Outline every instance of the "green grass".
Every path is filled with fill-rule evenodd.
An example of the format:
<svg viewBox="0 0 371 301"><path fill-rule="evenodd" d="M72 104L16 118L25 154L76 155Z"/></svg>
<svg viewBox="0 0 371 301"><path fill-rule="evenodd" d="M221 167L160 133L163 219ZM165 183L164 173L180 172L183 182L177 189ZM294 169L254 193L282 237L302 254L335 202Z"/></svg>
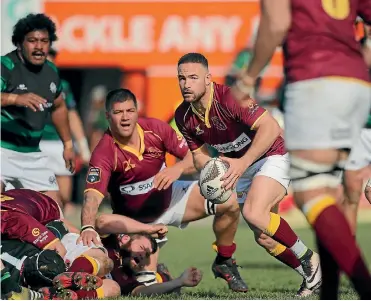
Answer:
<svg viewBox="0 0 371 301"><path fill-rule="evenodd" d="M247 226L241 224L238 230L236 239L237 245L236 257L238 264L242 266L240 273L247 283L250 289L248 293L234 293L229 290L226 283L219 279L214 279L211 269L215 254L211 247L213 240L213 233L210 227L204 224L189 225L185 230L170 229L168 244L161 249L160 261L167 265L172 275L177 277L186 267L193 266L198 267L203 273L203 279L197 287L183 289L181 295L167 295L148 299L273 299L295 299L295 293L301 283L301 279L298 274L273 258L255 243L252 233ZM371 265L371 224L360 224L357 237L367 261ZM358 297L346 279L342 279L340 299L357 299ZM302 240L310 247L315 247L312 233L308 228L296 230Z"/></svg>

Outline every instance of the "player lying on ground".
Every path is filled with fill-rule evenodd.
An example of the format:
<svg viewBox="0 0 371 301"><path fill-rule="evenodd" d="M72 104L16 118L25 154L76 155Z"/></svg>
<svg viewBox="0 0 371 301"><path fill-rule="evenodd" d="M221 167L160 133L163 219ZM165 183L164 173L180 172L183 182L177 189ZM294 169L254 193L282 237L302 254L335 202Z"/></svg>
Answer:
<svg viewBox="0 0 371 301"><path fill-rule="evenodd" d="M229 87L213 83L208 68L208 60L200 53L188 53L178 60L178 79L180 88L184 101L176 110L175 117L178 128L185 138L192 153L196 168L200 171L211 158L207 150L207 144L215 148L222 155L221 159L229 164L229 168L224 177L223 187L227 190L237 186L237 193L233 193L229 201L236 200L240 203L243 216L254 232L256 241L268 251L274 257L296 270L304 279L298 295L303 296L311 294L321 284L321 273L318 256L302 242L284 219L277 214L271 211L286 195L290 180L288 175L289 165L289 158L285 149L280 127L271 115L257 104L253 99L249 99L249 104L247 108L242 108L232 97Z"/></svg>
<svg viewBox="0 0 371 301"><path fill-rule="evenodd" d="M284 62L287 82L285 89L285 138L286 146L290 153L291 169L295 202L303 212L316 233L323 276L321 299L338 299L339 269L347 274L362 299L371 299L371 277L345 216L336 203L337 189L340 183L338 173L343 167L350 150L358 138L367 118L371 103L371 91L367 69L360 47L355 39L354 28L355 20L359 15L367 24L371 25L371 6L369 0L323 1L279 0L262 0L261 17L253 59L241 79L237 81L234 90L235 99L245 107L250 106L249 93L258 75L271 58L277 46L283 45L285 58Z"/></svg>
<svg viewBox="0 0 371 301"><path fill-rule="evenodd" d="M44 192L59 202L58 186L53 172L49 169L47 156L40 152L39 145L48 116L52 119L63 144L63 156L67 169L73 172L75 168L74 154L70 131L66 106L63 97L61 81L56 66L45 59L53 42L57 40L56 27L53 21L44 14L30 14L15 23L12 38L12 42L17 49L1 57L1 156L2 166L1 177L4 182L16 188L26 188Z"/></svg>
<svg viewBox="0 0 371 301"><path fill-rule="evenodd" d="M140 234L120 235L111 235L101 240L108 251L109 257L114 261L114 267L111 273L106 277L110 277L118 283L121 289L121 295L150 295L171 293L177 291L182 287L190 287L197 286L202 278L201 272L197 269L192 267L187 269L177 279L172 279L166 267L158 267L156 275L157 283L149 285L148 283L142 283L138 281L136 276L138 272L143 272L143 268L150 259L150 254L155 254L158 248L156 240L149 235Z"/></svg>
<svg viewBox="0 0 371 301"><path fill-rule="evenodd" d="M201 196L199 188L196 182L177 181L182 174L194 171L192 156L188 149L185 141L177 136L175 131L167 124L156 119L146 118L138 118L137 104L135 95L131 91L124 89L118 89L109 92L106 98L106 108L110 129L106 133L93 152L87 177L82 212L82 229L81 238L85 245L91 242L99 243L95 229L98 208L104 196L110 193L113 214L105 214L98 217L97 226L106 233L129 233L133 231L126 228L125 216L132 218L140 222L150 224L164 224L183 228L190 222L204 218L211 215L215 215L213 227L218 247L218 254L212 267L215 276L224 278L233 291L247 291L247 286L241 278L235 260L231 258L236 248L233 242L237 228L239 217L239 208L235 198L221 205L214 205L206 200ZM171 167L165 167L165 155L167 151L182 160ZM151 256L151 264L145 269L156 272L158 252Z"/></svg>

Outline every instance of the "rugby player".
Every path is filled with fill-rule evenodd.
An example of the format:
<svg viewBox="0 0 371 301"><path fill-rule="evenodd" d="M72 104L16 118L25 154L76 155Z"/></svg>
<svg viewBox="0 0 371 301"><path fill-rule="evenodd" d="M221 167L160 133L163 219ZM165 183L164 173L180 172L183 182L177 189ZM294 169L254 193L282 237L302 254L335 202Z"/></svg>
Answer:
<svg viewBox="0 0 371 301"><path fill-rule="evenodd" d="M44 130L40 144L40 148L43 153L47 154L49 158L48 165L54 173L58 184L63 208L65 214L72 211L74 207L71 201L73 179L72 174L65 166L65 163L63 159L63 144L50 117L44 129ZM82 123L76 107L76 103L70 85L66 80L62 79L61 84L63 89L62 93L68 110L69 123L72 134L77 144L79 154L84 164L88 165L90 157L90 152L89 147ZM47 58L50 62L54 63L58 52L54 49L50 48Z"/></svg>
<svg viewBox="0 0 371 301"><path fill-rule="evenodd" d="M49 113L64 146L63 157L67 168L73 173L75 164L71 136L68 121L67 111L63 97L61 81L56 66L46 58L52 43L57 39L55 25L45 14L30 14L18 21L14 27L12 42L17 49L1 57L1 142L2 180L15 188L27 188L44 192L59 202L58 186L53 172L48 167L48 158L39 150L39 144Z"/></svg>
<svg viewBox="0 0 371 301"><path fill-rule="evenodd" d="M118 89L109 92L106 98L106 105L107 117L110 127L93 152L86 180L86 187L82 212L82 228L81 239L85 245L93 242L98 245L99 241L95 227L96 223L99 230L108 233L128 233L126 225L128 217L142 223L148 229L141 229L142 233L153 228L152 224L159 224L170 225L184 228L189 222L201 219L211 215L215 215L213 227L218 247L218 253L212 267L215 276L224 278L233 291L247 291L247 286L240 276L236 262L232 257L236 248L233 241L237 228L239 217L239 208L235 199L220 205L214 205L203 198L196 182L177 181L182 174L194 172L194 168L191 155L184 139L177 136L175 131L167 124L156 119L148 118L138 118L137 104L135 95L131 91L124 89ZM111 195L113 214L100 215L97 219L98 207L107 193ZM182 160L170 167L165 167L165 155L167 151ZM151 256L150 264L145 268L153 273L153 279L154 283L158 252Z"/></svg>
<svg viewBox="0 0 371 301"><path fill-rule="evenodd" d="M344 201L342 204L346 218L350 224L353 235L356 236L357 217L358 207L362 192L363 182L365 178L369 179L365 188L365 196L371 204L371 164L371 114L370 114L365 128L361 130L361 134L357 141L353 146L346 164L344 174L345 179L344 184L344 188L345 196ZM370 80L371 78L371 26L365 25L365 36L360 40L364 57L369 69Z"/></svg>
<svg viewBox="0 0 371 301"><path fill-rule="evenodd" d="M145 265L149 254L155 254L158 248L156 240L151 235L140 233L128 235L112 235L101 240L107 249L110 257L114 263L113 271L106 277L111 277L120 285L121 291L121 295L130 295L134 296L141 295L156 295L174 292L182 287L193 287L198 285L202 278L202 273L196 268L191 267L185 270L182 275L175 279L171 279L170 275L159 271L156 275L158 283L151 285L145 285L137 280L136 276L136 272L141 271L141 266ZM146 254L141 254L142 250L146 250Z"/></svg>
<svg viewBox="0 0 371 301"><path fill-rule="evenodd" d="M280 127L271 115L257 104L253 99L249 99L249 108L242 108L232 97L229 87L212 82L207 60L201 53L188 53L178 60L178 81L184 100L176 110L175 117L178 128L185 138L192 153L195 166L200 171L211 158L207 150L207 144L213 147L222 155L221 159L229 163L229 168L224 177L223 185L227 190L237 186L237 193L233 193L229 201L238 199L244 217L254 232L256 240L259 244L266 248L270 254L299 272L303 277L303 283L298 292L300 296L310 294L321 284L321 273L319 264L318 255L308 248L298 237L283 218L271 211L273 207L278 204L286 194L290 180L288 175L289 163L288 155L285 149Z"/></svg>
<svg viewBox="0 0 371 301"><path fill-rule="evenodd" d="M235 84L234 97L245 106L250 106L250 101L247 96L254 84L255 79L272 56L277 46L283 44L286 77L285 126L285 136L286 146L290 153L291 167L290 173L293 183L295 201L313 228L317 237L323 275L321 298L330 299L337 299L338 291L338 267L346 273L362 299L371 299L371 278L346 218L336 203L336 190L339 184L338 172L342 168L350 150L358 137L370 111L371 91L367 69L360 47L354 36L354 25L357 14L369 25L371 21L371 6L369 0L319 1L285 0L262 0L261 18L253 58L242 78Z"/></svg>

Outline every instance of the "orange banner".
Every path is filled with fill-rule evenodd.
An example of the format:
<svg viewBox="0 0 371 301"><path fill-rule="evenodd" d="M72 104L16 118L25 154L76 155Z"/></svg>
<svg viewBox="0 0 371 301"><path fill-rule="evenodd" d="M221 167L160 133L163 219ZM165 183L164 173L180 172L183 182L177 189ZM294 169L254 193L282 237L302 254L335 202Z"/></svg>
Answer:
<svg viewBox="0 0 371 301"><path fill-rule="evenodd" d="M112 65L116 66L120 65L126 68L145 68L152 65L174 65L181 55L188 52L201 52L208 56L213 65L225 65L231 62L231 55L242 47L246 46L248 39L252 33L252 25L259 13L258 1L218 1L214 2L206 1L166 1L162 2L148 1L67 1L45 0L45 12L53 18L57 24L59 35L58 47L60 51L58 59L60 66Z"/></svg>

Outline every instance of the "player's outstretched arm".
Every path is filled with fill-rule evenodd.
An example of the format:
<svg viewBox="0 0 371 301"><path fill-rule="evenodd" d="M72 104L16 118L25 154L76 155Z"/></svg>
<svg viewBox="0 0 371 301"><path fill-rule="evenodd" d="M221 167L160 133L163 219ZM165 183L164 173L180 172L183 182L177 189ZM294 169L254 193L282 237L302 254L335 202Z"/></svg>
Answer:
<svg viewBox="0 0 371 301"><path fill-rule="evenodd" d="M175 279L168 282L155 284L148 286L140 286L135 288L132 292L132 296L145 295L156 295L170 293L179 288L184 287L194 287L198 285L202 279L202 275L201 271L196 268L192 267L185 270L181 276Z"/></svg>
<svg viewBox="0 0 371 301"><path fill-rule="evenodd" d="M199 148L196 150L192 151L193 161L195 168L199 171L201 171L205 165L211 158L211 157L208 151L206 143Z"/></svg>
<svg viewBox="0 0 371 301"><path fill-rule="evenodd" d="M78 242L82 241L84 245L90 246L91 242L95 244L101 244L99 236L95 228L95 223L99 207L104 197L102 194L95 190L87 190L84 194L84 200L82 209L81 214L81 223L82 227L80 237Z"/></svg>
<svg viewBox="0 0 371 301"><path fill-rule="evenodd" d="M74 138L78 145L78 150L81 157L84 162L84 163L88 163L91 155L88 142L86 137L84 131L83 125L80 117L78 113L75 109L71 109L68 113L69 121L72 134Z"/></svg>

